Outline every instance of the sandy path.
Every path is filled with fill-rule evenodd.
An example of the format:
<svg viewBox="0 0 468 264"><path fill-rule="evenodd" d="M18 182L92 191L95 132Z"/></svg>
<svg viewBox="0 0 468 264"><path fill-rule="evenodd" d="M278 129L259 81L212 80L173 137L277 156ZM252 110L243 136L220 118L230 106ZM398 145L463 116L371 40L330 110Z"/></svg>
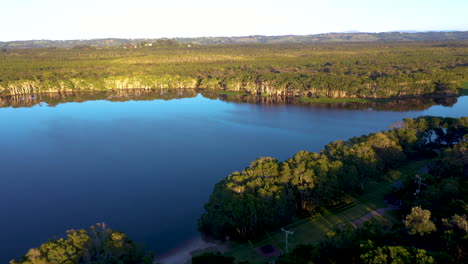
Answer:
<svg viewBox="0 0 468 264"><path fill-rule="evenodd" d="M393 210L397 210L397 208L393 206L388 206L390 207L382 208L381 208L374 210L362 217L353 221L352 220L352 224L356 226L359 225L360 225L374 217L378 216L383 217L383 216L386 211Z"/></svg>
<svg viewBox="0 0 468 264"><path fill-rule="evenodd" d="M210 248L222 252L226 250L226 246L221 245L204 241L199 235L197 237L183 244L177 248L162 256L156 259L154 263L167 264L184 264L190 261L192 256L191 253L194 251L196 251Z"/></svg>

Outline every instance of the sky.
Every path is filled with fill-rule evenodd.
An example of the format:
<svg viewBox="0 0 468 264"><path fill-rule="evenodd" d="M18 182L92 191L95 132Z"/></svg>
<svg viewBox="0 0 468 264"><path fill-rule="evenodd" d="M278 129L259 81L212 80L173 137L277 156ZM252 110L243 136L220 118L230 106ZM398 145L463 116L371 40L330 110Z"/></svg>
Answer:
<svg viewBox="0 0 468 264"><path fill-rule="evenodd" d="M53 0L0 0L0 41L43 39L59 40L72 39L115 38L156 38L267 35L301 35L334 32L358 31L363 32L468 30L468 0L232 0L228 1L218 0Z"/></svg>

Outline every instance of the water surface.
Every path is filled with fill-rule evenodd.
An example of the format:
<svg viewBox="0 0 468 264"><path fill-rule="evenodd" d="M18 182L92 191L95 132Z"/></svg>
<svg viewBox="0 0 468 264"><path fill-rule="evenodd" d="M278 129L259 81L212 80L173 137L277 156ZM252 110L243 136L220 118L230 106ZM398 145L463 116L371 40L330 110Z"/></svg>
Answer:
<svg viewBox="0 0 468 264"><path fill-rule="evenodd" d="M60 104L54 107L37 104L28 108L0 108L0 187L0 263L6 263L11 259L26 253L29 248L38 246L53 236L63 236L65 230L84 228L99 222L106 222L113 228L126 232L132 239L144 243L146 247L161 254L196 235L196 222L216 182L233 171L242 169L258 156L272 156L281 160L287 159L299 150L320 151L324 145L332 141L383 130L405 117L416 117L422 115L436 115L458 117L468 114L468 97L462 97L451 107L433 106L425 110L401 111L348 110L300 105L274 105L235 103L209 99L196 94L191 98L164 100L113 102L102 100Z"/></svg>

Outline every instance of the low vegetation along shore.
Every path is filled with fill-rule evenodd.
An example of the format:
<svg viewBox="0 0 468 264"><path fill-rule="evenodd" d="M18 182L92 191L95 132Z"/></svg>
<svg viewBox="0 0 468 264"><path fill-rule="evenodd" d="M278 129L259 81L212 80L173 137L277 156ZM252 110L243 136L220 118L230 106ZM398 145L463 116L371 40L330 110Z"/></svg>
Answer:
<svg viewBox="0 0 468 264"><path fill-rule="evenodd" d="M233 173L218 183L205 207L206 211L199 220L199 230L230 245L223 252L199 252L191 259L192 263L263 263L272 259L282 264L297 263L465 263L468 259L468 117L449 118L427 116L414 119L407 118L396 124L389 130L353 138L346 141L339 140L326 145L320 153L301 151L286 161L279 161L271 157L258 158L242 171ZM122 233L111 230L101 223L89 230L70 230L66 239L52 240L32 250L11 264L62 263L152 263L153 255L144 251ZM284 243L284 233L278 230L292 231L288 248Z"/></svg>
<svg viewBox="0 0 468 264"><path fill-rule="evenodd" d="M137 45L101 48L89 46L78 46L74 48L14 49L3 49L0 53L0 95L37 94L37 93L134 89L195 88L231 94L251 94L293 96L300 97L307 101L361 100L381 98L398 98L424 95L443 96L461 94L462 82L467 80L467 62L468 41L455 41L396 43L333 43L246 45L193 45L170 42L142 42Z"/></svg>

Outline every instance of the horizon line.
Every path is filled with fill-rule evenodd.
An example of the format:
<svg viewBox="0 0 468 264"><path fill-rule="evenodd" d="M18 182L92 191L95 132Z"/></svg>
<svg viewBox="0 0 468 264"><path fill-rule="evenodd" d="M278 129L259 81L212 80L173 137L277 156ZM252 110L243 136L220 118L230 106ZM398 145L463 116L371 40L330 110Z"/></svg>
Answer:
<svg viewBox="0 0 468 264"><path fill-rule="evenodd" d="M380 31L376 32L364 31L334 31L318 33L304 34L289 34L269 35L255 34L251 35L221 36L207 36L185 37L156 37L152 38L144 37L133 38L117 37L103 37L93 38L59 39L49 39L45 38L41 39L9 40L4 41L0 40L0 42L16 42L39 41L78 41L93 40L116 39L134 40L145 39L186 39L209 38L231 38L254 37L258 36L261 37L270 37L293 36L309 36L329 34L368 34L391 33L413 34L418 33L437 33L464 32L468 32L468 28L467 30L425 30L421 31L415 30L402 30Z"/></svg>

